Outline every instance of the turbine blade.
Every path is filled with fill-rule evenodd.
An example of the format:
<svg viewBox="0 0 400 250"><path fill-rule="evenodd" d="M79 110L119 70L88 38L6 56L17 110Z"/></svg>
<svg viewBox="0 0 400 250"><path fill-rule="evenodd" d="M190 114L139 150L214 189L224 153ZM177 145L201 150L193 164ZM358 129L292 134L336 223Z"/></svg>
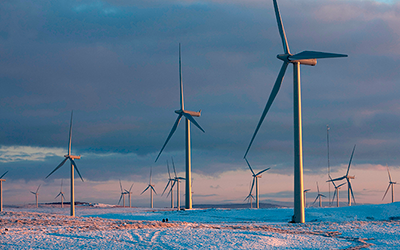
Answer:
<svg viewBox="0 0 400 250"><path fill-rule="evenodd" d="M179 114L179 115L176 120L166 140L155 161L156 163L158 159L165 147L175 131L176 131L178 125L182 116L182 114Z"/></svg>
<svg viewBox="0 0 400 250"><path fill-rule="evenodd" d="M147 190L150 186L149 184L146 189L139 195L142 195L146 190L147 192Z"/></svg>
<svg viewBox="0 0 400 250"><path fill-rule="evenodd" d="M171 156L173 168L174 170L175 178L177 178L177 176L176 172L173 158Z"/></svg>
<svg viewBox="0 0 400 250"><path fill-rule="evenodd" d="M31 191L30 190L31 193L36 195L36 193Z"/></svg>
<svg viewBox="0 0 400 250"><path fill-rule="evenodd" d="M187 113L183 112L182 115L189 120L204 133L206 132L201 128L201 127L191 115Z"/></svg>
<svg viewBox="0 0 400 250"><path fill-rule="evenodd" d="M151 184L152 174L152 165L150 171L149 184Z"/></svg>
<svg viewBox="0 0 400 250"><path fill-rule="evenodd" d="M297 54L290 56L289 57L290 60L294 60L313 59L334 58L343 57L348 57L348 55L343 54L331 53L312 51L304 51Z"/></svg>
<svg viewBox="0 0 400 250"><path fill-rule="evenodd" d="M392 182L392 181L390 173L388 166L387 169L390 182ZM1 180L1 176L0 178Z"/></svg>
<svg viewBox="0 0 400 250"><path fill-rule="evenodd" d="M61 194L64 199L65 199L65 198L64 194Z"/></svg>
<svg viewBox="0 0 400 250"><path fill-rule="evenodd" d="M354 196L352 187L350 182L348 182L350 189L353 200L356 205L356 201Z"/></svg>
<svg viewBox="0 0 400 250"><path fill-rule="evenodd" d="M319 182L316 182L317 186L317 189L319 195L320 193L318 183Z"/></svg>
<svg viewBox="0 0 400 250"><path fill-rule="evenodd" d="M57 170L66 162L68 158L65 158L51 173L47 176L45 177L47 178Z"/></svg>
<svg viewBox="0 0 400 250"><path fill-rule="evenodd" d="M382 199L383 201L389 189L391 184L389 184L387 189Z"/></svg>
<svg viewBox="0 0 400 250"><path fill-rule="evenodd" d="M313 203L311 204L314 204L317 200L319 197L319 195L317 195L317 196Z"/></svg>
<svg viewBox="0 0 400 250"><path fill-rule="evenodd" d="M245 160L251 171L254 176L255 174L250 165L246 157L244 157Z"/></svg>
<svg viewBox="0 0 400 250"><path fill-rule="evenodd" d="M120 179L119 181L121 193L123 192L123 190L122 185Z"/></svg>
<svg viewBox="0 0 400 250"><path fill-rule="evenodd" d="M53 199L55 199L61 195L61 193L60 193Z"/></svg>
<svg viewBox="0 0 400 250"><path fill-rule="evenodd" d="M268 169L265 169L257 173L256 175L259 175L266 171L270 169L271 168L266 168Z"/></svg>
<svg viewBox="0 0 400 250"><path fill-rule="evenodd" d="M322 194L319 195L326 198L326 196Z"/></svg>
<svg viewBox="0 0 400 250"><path fill-rule="evenodd" d="M181 45L179 42L179 72L180 88L180 98L181 110L184 110L184 103L183 86L182 74L181 59Z"/></svg>
<svg viewBox="0 0 400 250"><path fill-rule="evenodd" d="M245 158L249 150L260 127L264 120L266 115L270 108L279 90L283 80L288 64L287 62L284 62L281 68L279 73L272 90L266 105L260 119L255 131L253 135L249 145L244 156Z"/></svg>
<svg viewBox="0 0 400 250"><path fill-rule="evenodd" d="M353 148L353 149L349 163L347 171L346 176L348 176L351 164L354 153L356 146L355 144Z"/></svg>
<svg viewBox="0 0 400 250"><path fill-rule="evenodd" d="M338 188L344 185L345 184L347 183L343 183L341 184L338 186L337 185Z"/></svg>
<svg viewBox="0 0 400 250"><path fill-rule="evenodd" d="M132 184L129 190L129 194L130 193L133 186L133 184Z"/></svg>
<svg viewBox="0 0 400 250"><path fill-rule="evenodd" d="M70 127L69 134L68 150L68 155L72 154L71 153L71 147L72 139L71 141L72 137L72 128L73 114L73 110L71 113Z"/></svg>
<svg viewBox="0 0 400 250"><path fill-rule="evenodd" d="M168 161L167 159L167 167L168 171L169 179L171 179L170 171Z"/></svg>
<svg viewBox="0 0 400 250"><path fill-rule="evenodd" d="M117 204L119 205L123 197L123 196L122 192L119 200Z"/></svg>
<svg viewBox="0 0 400 250"><path fill-rule="evenodd" d="M330 203L333 203L337 192L337 190L336 188L333 195L332 202Z"/></svg>
<svg viewBox="0 0 400 250"><path fill-rule="evenodd" d="M341 177L331 180L332 182L335 181L344 180L342 179L346 178L346 176L342 176L344 177Z"/></svg>
<svg viewBox="0 0 400 250"><path fill-rule="evenodd" d="M8 172L7 170L1 177L0 175L0 179L2 179Z"/></svg>
<svg viewBox="0 0 400 250"><path fill-rule="evenodd" d="M163 195L167 189L169 185L171 182L171 180L169 180L163 192L162 193L162 197Z"/></svg>
<svg viewBox="0 0 400 250"><path fill-rule="evenodd" d="M74 167L82 181L83 183L84 181L84 180L81 175L78 169L76 164L73 159L70 158L70 160L72 163Z"/></svg>
<svg viewBox="0 0 400 250"><path fill-rule="evenodd" d="M37 188L36 192L37 194L39 189L41 185L42 184L39 184L38 188Z"/></svg>
<svg viewBox="0 0 400 250"><path fill-rule="evenodd" d="M153 186L151 186L151 188L155 193L157 196L157 193Z"/></svg>
<svg viewBox="0 0 400 250"><path fill-rule="evenodd" d="M273 0L273 3L276 17L279 31L281 38L284 51L286 54L290 54L290 52L286 36L282 21L277 3L277 1L275 0Z"/></svg>
<svg viewBox="0 0 400 250"><path fill-rule="evenodd" d="M255 181L255 177L253 177L252 185L251 186L250 193L251 195L254 185Z"/></svg>

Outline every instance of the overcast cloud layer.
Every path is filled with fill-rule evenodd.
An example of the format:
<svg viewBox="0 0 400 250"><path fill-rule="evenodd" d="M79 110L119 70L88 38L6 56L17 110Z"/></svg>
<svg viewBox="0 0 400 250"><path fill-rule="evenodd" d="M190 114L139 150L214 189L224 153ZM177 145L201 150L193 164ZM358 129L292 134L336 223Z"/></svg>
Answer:
<svg viewBox="0 0 400 250"><path fill-rule="evenodd" d="M174 111L179 107L178 44L182 43L183 77L186 109L195 111L202 110L202 116L196 119L206 132L205 135L192 125L192 157L193 171L204 176L221 176L225 171L246 170L243 156L259 119L281 65L275 55L283 53L271 1L61 1L12 1L0 3L0 121L0 174L8 170L9 181L41 181L60 162L67 149L70 112L74 110L72 153L83 156L77 163L82 175L89 181L147 181L150 165L155 174L166 177L165 161L173 157L181 172L184 167L184 127L182 123L156 164L154 161L176 118ZM326 124L330 126L332 172L348 163L353 145L357 144L354 160L354 167L367 165L378 168L387 164L393 169L399 166L400 80L400 4L395 1L317 1L311 0L297 1L279 0L279 5L292 53L311 50L349 54L346 59L319 60L315 67L301 66L302 86L304 166L306 173L326 174ZM256 168L271 167L271 172L284 175L292 175L293 167L292 69L289 67L281 89L248 155L249 160ZM67 178L67 169L54 174L54 178Z"/></svg>

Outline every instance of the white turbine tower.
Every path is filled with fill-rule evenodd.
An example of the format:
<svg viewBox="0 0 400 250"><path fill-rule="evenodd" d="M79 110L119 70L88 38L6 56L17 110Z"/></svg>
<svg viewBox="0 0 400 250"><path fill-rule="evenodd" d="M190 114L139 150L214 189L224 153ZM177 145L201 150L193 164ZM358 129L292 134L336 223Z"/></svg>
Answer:
<svg viewBox="0 0 400 250"><path fill-rule="evenodd" d="M289 63L293 64L294 92L294 211L293 222L300 223L305 223L303 193L303 164L302 141L302 129L301 106L300 68L301 64L306 65L315 66L318 59L324 58L347 57L347 55L312 51L304 51L294 55L290 53L289 47L283 25L276 0L273 0L273 3L279 31L283 46L284 54L280 54L276 57L284 62L283 63L265 108L245 154L246 156L261 125L273 102L279 90Z"/></svg>
<svg viewBox="0 0 400 250"><path fill-rule="evenodd" d="M179 123L183 115L185 117L186 139L185 138L186 144L186 185L185 206L186 209L192 209L192 202L191 179L191 154L190 123L192 123L197 127L203 132L205 132L196 121L193 117L200 117L201 113L201 109L199 112L189 111L184 109L183 81L182 80L181 57L181 46L179 43L179 66L180 88L180 110L176 110L175 112L178 116L166 140L157 157L155 161L157 161L163 150L172 136L176 130Z"/></svg>
<svg viewBox="0 0 400 250"><path fill-rule="evenodd" d="M169 178L166 186L163 192L162 191L162 195L164 194L168 187L169 185L170 187L170 192L169 190L167 197L170 193L171 195L171 208L174 208L173 190L173 185L175 184L176 180L175 178L171 178L171 176L168 162L167 160L167 164L168 174Z"/></svg>
<svg viewBox="0 0 400 250"><path fill-rule="evenodd" d="M132 192L131 192L133 185L134 184L132 184L129 190L126 190L125 188L125 192L128 196L129 200L129 208L131 208L131 196Z"/></svg>
<svg viewBox="0 0 400 250"><path fill-rule="evenodd" d="M317 185L317 189L318 193L316 198L313 203L314 204L319 198L319 207L322 207L322 202L321 197L325 197L326 199L326 196L321 193L320 192L318 184L318 182L316 183Z"/></svg>
<svg viewBox="0 0 400 250"><path fill-rule="evenodd" d="M71 166L70 172L71 174L71 209L70 214L71 216L75 216L75 206L74 185L74 170L76 170L78 174L82 181L83 182L84 181L80 173L74 160L75 159L79 159L81 158L80 154L79 156L75 156L71 154L72 134L72 130L73 110L71 113L70 127L69 134L68 150L68 154L63 156L66 158L47 176L45 177L47 178L57 170L64 165L64 163L68 160L70 160Z"/></svg>
<svg viewBox="0 0 400 250"><path fill-rule="evenodd" d="M354 153L356 146L357 145L354 145L352 153L350 159L346 174L346 175L343 176L332 180L330 181L334 182L332 181L337 181L341 180L346 179L348 186L348 206L351 206L351 196L353 199L354 203L356 203L354 196L353 191L350 180L353 179L355 179L355 176L349 176L349 172L350 168Z"/></svg>
<svg viewBox="0 0 400 250"><path fill-rule="evenodd" d="M246 157L245 160L252 173L253 180L252 183L250 191L249 195L250 194L252 194L253 186L254 188L254 183L256 183L256 208L259 208L259 181L258 179L262 177L262 173L270 169L270 168L265 169L261 171L256 174L252 169Z"/></svg>
<svg viewBox="0 0 400 250"><path fill-rule="evenodd" d="M7 171L1 176L0 177L0 212L3 211L3 198L2 183L2 182L7 180L3 179L3 177L9 172Z"/></svg>
<svg viewBox="0 0 400 250"><path fill-rule="evenodd" d="M30 191L31 193L35 195L36 205L37 209L38 207L38 197L39 193L38 192L41 185L42 184L40 184L37 189L36 192Z"/></svg>
<svg viewBox="0 0 400 250"><path fill-rule="evenodd" d="M149 185L147 187L141 194L141 195L150 188L150 207L153 208L153 190L154 192L157 196L156 190L154 188L155 185L152 185L151 182L152 173L152 169L151 167L150 172Z"/></svg>
<svg viewBox="0 0 400 250"><path fill-rule="evenodd" d="M55 199L60 196L61 196L61 208L63 208L63 202L65 198L64 194L62 190L63 182L63 181L62 179L61 186L59 194L55 197Z"/></svg>
<svg viewBox="0 0 400 250"><path fill-rule="evenodd" d="M119 181L121 194L120 198L118 202L118 206L120 204L121 200L122 198L123 200L123 207L125 207L125 195L128 194L123 188L120 179Z"/></svg>
<svg viewBox="0 0 400 250"><path fill-rule="evenodd" d="M385 197L390 187L391 187L392 199L392 204L394 201L394 185L398 183L392 181L390 173L388 166L387 168L389 180L389 184L387 189L382 199L383 201ZM0 178L1 180L1 176Z"/></svg>

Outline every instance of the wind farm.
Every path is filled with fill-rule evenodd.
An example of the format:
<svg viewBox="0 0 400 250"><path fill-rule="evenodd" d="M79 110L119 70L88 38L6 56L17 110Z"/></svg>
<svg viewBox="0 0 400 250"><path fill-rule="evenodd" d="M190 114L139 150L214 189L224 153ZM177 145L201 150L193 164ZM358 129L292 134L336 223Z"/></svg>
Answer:
<svg viewBox="0 0 400 250"><path fill-rule="evenodd" d="M277 0L253 1L112 1L95 2L79 1L45 4L41 1L22 2L10 1L0 3L0 80L1 84L0 177L0 248L79 249L250 249L400 249L399 205L395 196L397 180L400 175L399 147L400 90L397 52L399 48L399 4L395 1L374 0L364 1L299 1Z"/></svg>

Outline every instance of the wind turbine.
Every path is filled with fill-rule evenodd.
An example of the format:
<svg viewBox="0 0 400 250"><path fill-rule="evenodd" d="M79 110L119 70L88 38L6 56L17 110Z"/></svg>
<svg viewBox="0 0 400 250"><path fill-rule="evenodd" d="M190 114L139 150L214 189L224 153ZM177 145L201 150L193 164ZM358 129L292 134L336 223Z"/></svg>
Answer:
<svg viewBox="0 0 400 250"><path fill-rule="evenodd" d="M388 166L387 168L389 179L389 184L387 189L382 199L383 201L385 197L390 187L391 187L392 199L392 204L394 201L394 185L398 183L392 181L390 173Z"/></svg>
<svg viewBox="0 0 400 250"><path fill-rule="evenodd" d="M61 188L59 193L55 198L55 199L60 196L61 196L61 208L63 208L63 202L65 198L64 194L62 190L63 183L63 179L61 183Z"/></svg>
<svg viewBox="0 0 400 250"><path fill-rule="evenodd" d="M356 146L357 145L354 145L352 153L350 159L346 174L346 175L343 176L332 180L330 181L334 182L332 181L337 181L341 180L346 179L348 186L348 206L351 206L351 196L353 199L354 203L356 203L354 196L353 191L350 180L353 179L355 179L355 176L349 176L349 172L352 160Z"/></svg>
<svg viewBox="0 0 400 250"><path fill-rule="evenodd" d="M335 198L336 195L337 197L337 207L339 207L339 191L340 187L344 185L346 183L339 184L341 185L336 186L335 182L332 180L331 176L328 177L331 179L326 182L332 182L332 185L333 183L335 189L332 199L332 204Z"/></svg>
<svg viewBox="0 0 400 250"><path fill-rule="evenodd" d="M125 188L125 194L128 194L129 200L129 208L131 208L131 194L132 194L131 190L133 186L133 184L132 184L129 190L126 190Z"/></svg>
<svg viewBox="0 0 400 250"><path fill-rule="evenodd" d="M256 174L252 169L247 159L248 158L244 158L249 168L252 173L253 180L252 183L250 193L251 195L254 185L254 181L256 184L256 208L259 208L259 183L258 179L262 177L262 173L270 169L270 168L265 169L261 171Z"/></svg>
<svg viewBox="0 0 400 250"><path fill-rule="evenodd" d="M38 191L41 185L40 183L36 191L37 192L30 191L31 193L35 195L36 202L36 206L38 209L38 195L39 195Z"/></svg>
<svg viewBox="0 0 400 250"><path fill-rule="evenodd" d="M319 198L319 207L322 207L322 204L321 197L325 197L326 199L326 196L321 193L320 192L318 184L318 182L316 182L317 184L317 188L318 194L316 198L313 203L314 204Z"/></svg>
<svg viewBox="0 0 400 250"><path fill-rule="evenodd" d="M303 164L302 141L301 97L300 78L300 64L314 66L317 64L317 59L340 57L347 57L347 55L312 51L304 51L294 55L290 53L289 47L276 0L273 0L273 3L279 31L283 46L284 54L280 54L276 57L284 62L283 63L269 98L260 119L246 152L244 158L246 156L263 121L271 106L279 90L289 63L293 64L294 92L294 211L293 222L300 223L305 223L303 192Z"/></svg>
<svg viewBox="0 0 400 250"><path fill-rule="evenodd" d="M1 176L0 177L0 212L3 211L3 203L2 184L3 181L7 181L6 180L2 178L9 172L7 171Z"/></svg>
<svg viewBox="0 0 400 250"><path fill-rule="evenodd" d="M153 190L155 194L157 194L155 189L154 188L155 185L152 185L151 183L152 169L151 167L150 172L149 185L147 187L141 194L141 195L150 188L150 207L153 208Z"/></svg>
<svg viewBox="0 0 400 250"><path fill-rule="evenodd" d="M252 202L254 198L252 194L250 193L244 200L244 201L248 200L250 202L250 206L252 206L249 208L253 208L253 206Z"/></svg>
<svg viewBox="0 0 400 250"><path fill-rule="evenodd" d="M120 179L119 181L121 193L120 200L119 198L118 205L119 205L121 201L122 198L123 200L123 207L125 207L125 194L127 194L127 192L125 191L123 191L122 185Z"/></svg>
<svg viewBox="0 0 400 250"><path fill-rule="evenodd" d="M189 111L184 109L183 83L182 79L181 58L181 46L179 43L179 66L180 88L180 110L175 110L175 112L178 116L166 140L157 157L155 161L156 162L170 139L176 130L179 123L183 115L185 117L186 139L185 138L186 144L186 182L185 209L192 209L192 205L191 176L191 154L190 123L192 123L197 127L203 132L205 132L196 121L193 117L200 117L201 113L201 109L199 112Z"/></svg>
<svg viewBox="0 0 400 250"><path fill-rule="evenodd" d="M173 190L173 185L175 184L176 180L175 178L171 178L171 176L168 162L167 160L167 165L168 173L169 177L168 182L162 194L163 195L167 189L169 185L170 187L170 192L169 190L168 195L171 194L171 208L174 208Z"/></svg>
<svg viewBox="0 0 400 250"><path fill-rule="evenodd" d="M80 154L79 156L75 156L71 154L72 134L72 130L73 110L71 113L70 127L69 134L68 150L68 154L63 156L66 158L47 176L45 177L47 178L57 170L64 165L64 163L68 160L70 160L71 166L70 172L71 174L71 209L70 214L71 216L75 216L75 206L74 185L74 169L76 170L82 181L83 183L84 181L80 173L74 160L75 159L79 159L81 158Z"/></svg>
<svg viewBox="0 0 400 250"><path fill-rule="evenodd" d="M177 176L175 167L174 162L172 157L172 162L175 178L174 177L175 182L172 185L170 190L171 196L173 193L173 188L176 182L177 186L177 209L179 212L180 208L180 182L183 180L185 180L185 178Z"/></svg>
<svg viewBox="0 0 400 250"><path fill-rule="evenodd" d="M307 189L303 191L304 195L304 206L306 209L306 193L310 191L312 189Z"/></svg>

